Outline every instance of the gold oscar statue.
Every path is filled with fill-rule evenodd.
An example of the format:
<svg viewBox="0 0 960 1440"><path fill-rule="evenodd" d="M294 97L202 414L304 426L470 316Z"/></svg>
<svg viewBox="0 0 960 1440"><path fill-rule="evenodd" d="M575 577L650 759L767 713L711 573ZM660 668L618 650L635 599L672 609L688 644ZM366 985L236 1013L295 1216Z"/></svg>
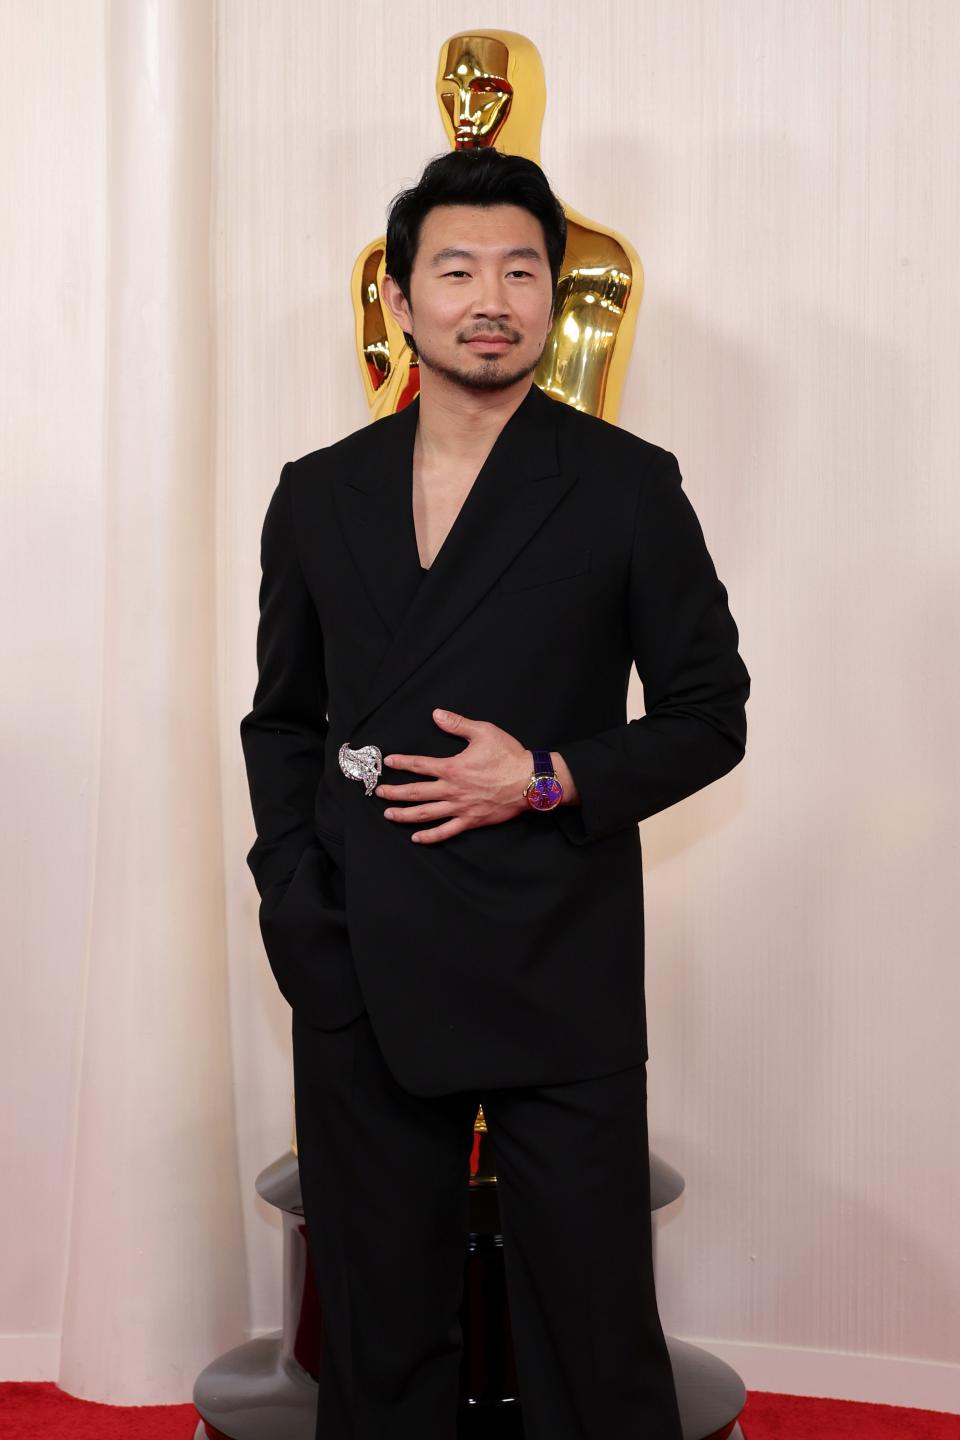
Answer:
<svg viewBox="0 0 960 1440"><path fill-rule="evenodd" d="M557 287L551 329L533 379L547 393L582 410L615 422L643 288L643 271L638 253L621 234L601 227L563 203L569 233ZM480 30L456 34L442 45L435 84L442 120L453 149L488 146L540 163L539 143L546 98L543 62L534 44L522 34L499 30ZM358 356L371 420L404 408L419 392L419 366L396 322L380 298L385 265L385 236L366 245L354 264L351 280Z"/></svg>

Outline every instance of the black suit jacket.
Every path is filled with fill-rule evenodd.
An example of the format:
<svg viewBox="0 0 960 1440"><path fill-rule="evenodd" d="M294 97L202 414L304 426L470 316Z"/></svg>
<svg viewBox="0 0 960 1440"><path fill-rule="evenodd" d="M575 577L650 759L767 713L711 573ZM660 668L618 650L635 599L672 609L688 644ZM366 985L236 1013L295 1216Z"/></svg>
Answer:
<svg viewBox="0 0 960 1440"><path fill-rule="evenodd" d="M388 1064L401 1085L423 1096L474 1087L553 1083L607 1073L647 1059L641 847L637 824L723 776L744 757L750 676L738 652L738 631L673 454L617 426L574 409L533 386L500 433L429 572L421 574L412 511L412 452L420 401L284 466L263 521L256 695L240 727L257 837L246 858L261 897L260 930L275 978L289 1004L320 1029L339 1028L366 1007ZM453 755L465 745L431 719L435 705L498 724L524 744L562 752L576 781L581 802L472 830L428 846L410 841L413 824L382 817L388 802L342 774L337 761L341 743L409 754ZM642 679L646 715L627 721L625 703L632 664ZM385 765L380 780L395 783L423 778Z"/></svg>

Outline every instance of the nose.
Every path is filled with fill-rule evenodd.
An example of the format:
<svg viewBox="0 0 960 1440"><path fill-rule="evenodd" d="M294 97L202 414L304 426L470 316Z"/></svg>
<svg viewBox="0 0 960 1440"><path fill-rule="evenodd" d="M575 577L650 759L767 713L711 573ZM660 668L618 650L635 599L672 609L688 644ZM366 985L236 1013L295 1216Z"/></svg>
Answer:
<svg viewBox="0 0 960 1440"><path fill-rule="evenodd" d="M476 319L505 321L510 314L510 310L503 281L499 278L490 277L482 280L474 303L473 314Z"/></svg>

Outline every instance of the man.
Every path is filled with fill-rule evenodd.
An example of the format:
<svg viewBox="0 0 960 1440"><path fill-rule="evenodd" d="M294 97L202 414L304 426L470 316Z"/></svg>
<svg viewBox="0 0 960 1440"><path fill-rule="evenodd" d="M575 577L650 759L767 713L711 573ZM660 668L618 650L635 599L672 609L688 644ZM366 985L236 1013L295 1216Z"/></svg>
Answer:
<svg viewBox="0 0 960 1440"><path fill-rule="evenodd" d="M284 467L263 524L257 693L240 727L258 837L247 857L261 896L260 923L273 974L291 1005L298 1151L305 1214L326 1327L316 1430L328 1440L452 1440L456 1430L468 1167L477 1103L482 1101L497 1160L499 1206L524 1428L528 1440L679 1440L682 1427L653 1282L647 1137L642 878L638 822L729 772L744 755L750 678L738 652L738 631L671 453L544 394L530 379L546 343L565 238L563 211L536 164L481 149L439 156L390 209L383 296L420 358L420 395L406 408ZM624 701L633 662L644 684L646 715L627 722Z"/></svg>

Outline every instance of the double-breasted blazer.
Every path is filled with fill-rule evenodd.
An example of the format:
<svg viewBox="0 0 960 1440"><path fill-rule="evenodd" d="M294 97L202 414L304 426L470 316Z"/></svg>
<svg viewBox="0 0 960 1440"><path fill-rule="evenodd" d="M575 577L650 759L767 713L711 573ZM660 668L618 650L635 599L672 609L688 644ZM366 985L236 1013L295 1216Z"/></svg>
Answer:
<svg viewBox="0 0 960 1440"><path fill-rule="evenodd" d="M294 1009L322 1030L341 1027L366 1008L388 1066L401 1085L422 1096L469 1088L555 1083L608 1073L648 1059L644 985L643 878L638 823L725 775L745 754L750 677L738 650L738 630L673 454L615 425L574 409L533 385L498 436L430 569L421 570L413 518L412 454L421 399L283 467L262 526L256 694L239 727L257 834L246 858L259 893L261 937L279 988ZM561 752L575 780L580 802L470 830L430 845L410 841L415 823L383 818L388 802L340 771L338 748L377 744L382 754L454 755L467 744L433 722L434 706L495 722L525 745ZM633 664L642 679L645 715L628 721L625 700ZM422 781L425 777L384 765L380 782Z"/></svg>

